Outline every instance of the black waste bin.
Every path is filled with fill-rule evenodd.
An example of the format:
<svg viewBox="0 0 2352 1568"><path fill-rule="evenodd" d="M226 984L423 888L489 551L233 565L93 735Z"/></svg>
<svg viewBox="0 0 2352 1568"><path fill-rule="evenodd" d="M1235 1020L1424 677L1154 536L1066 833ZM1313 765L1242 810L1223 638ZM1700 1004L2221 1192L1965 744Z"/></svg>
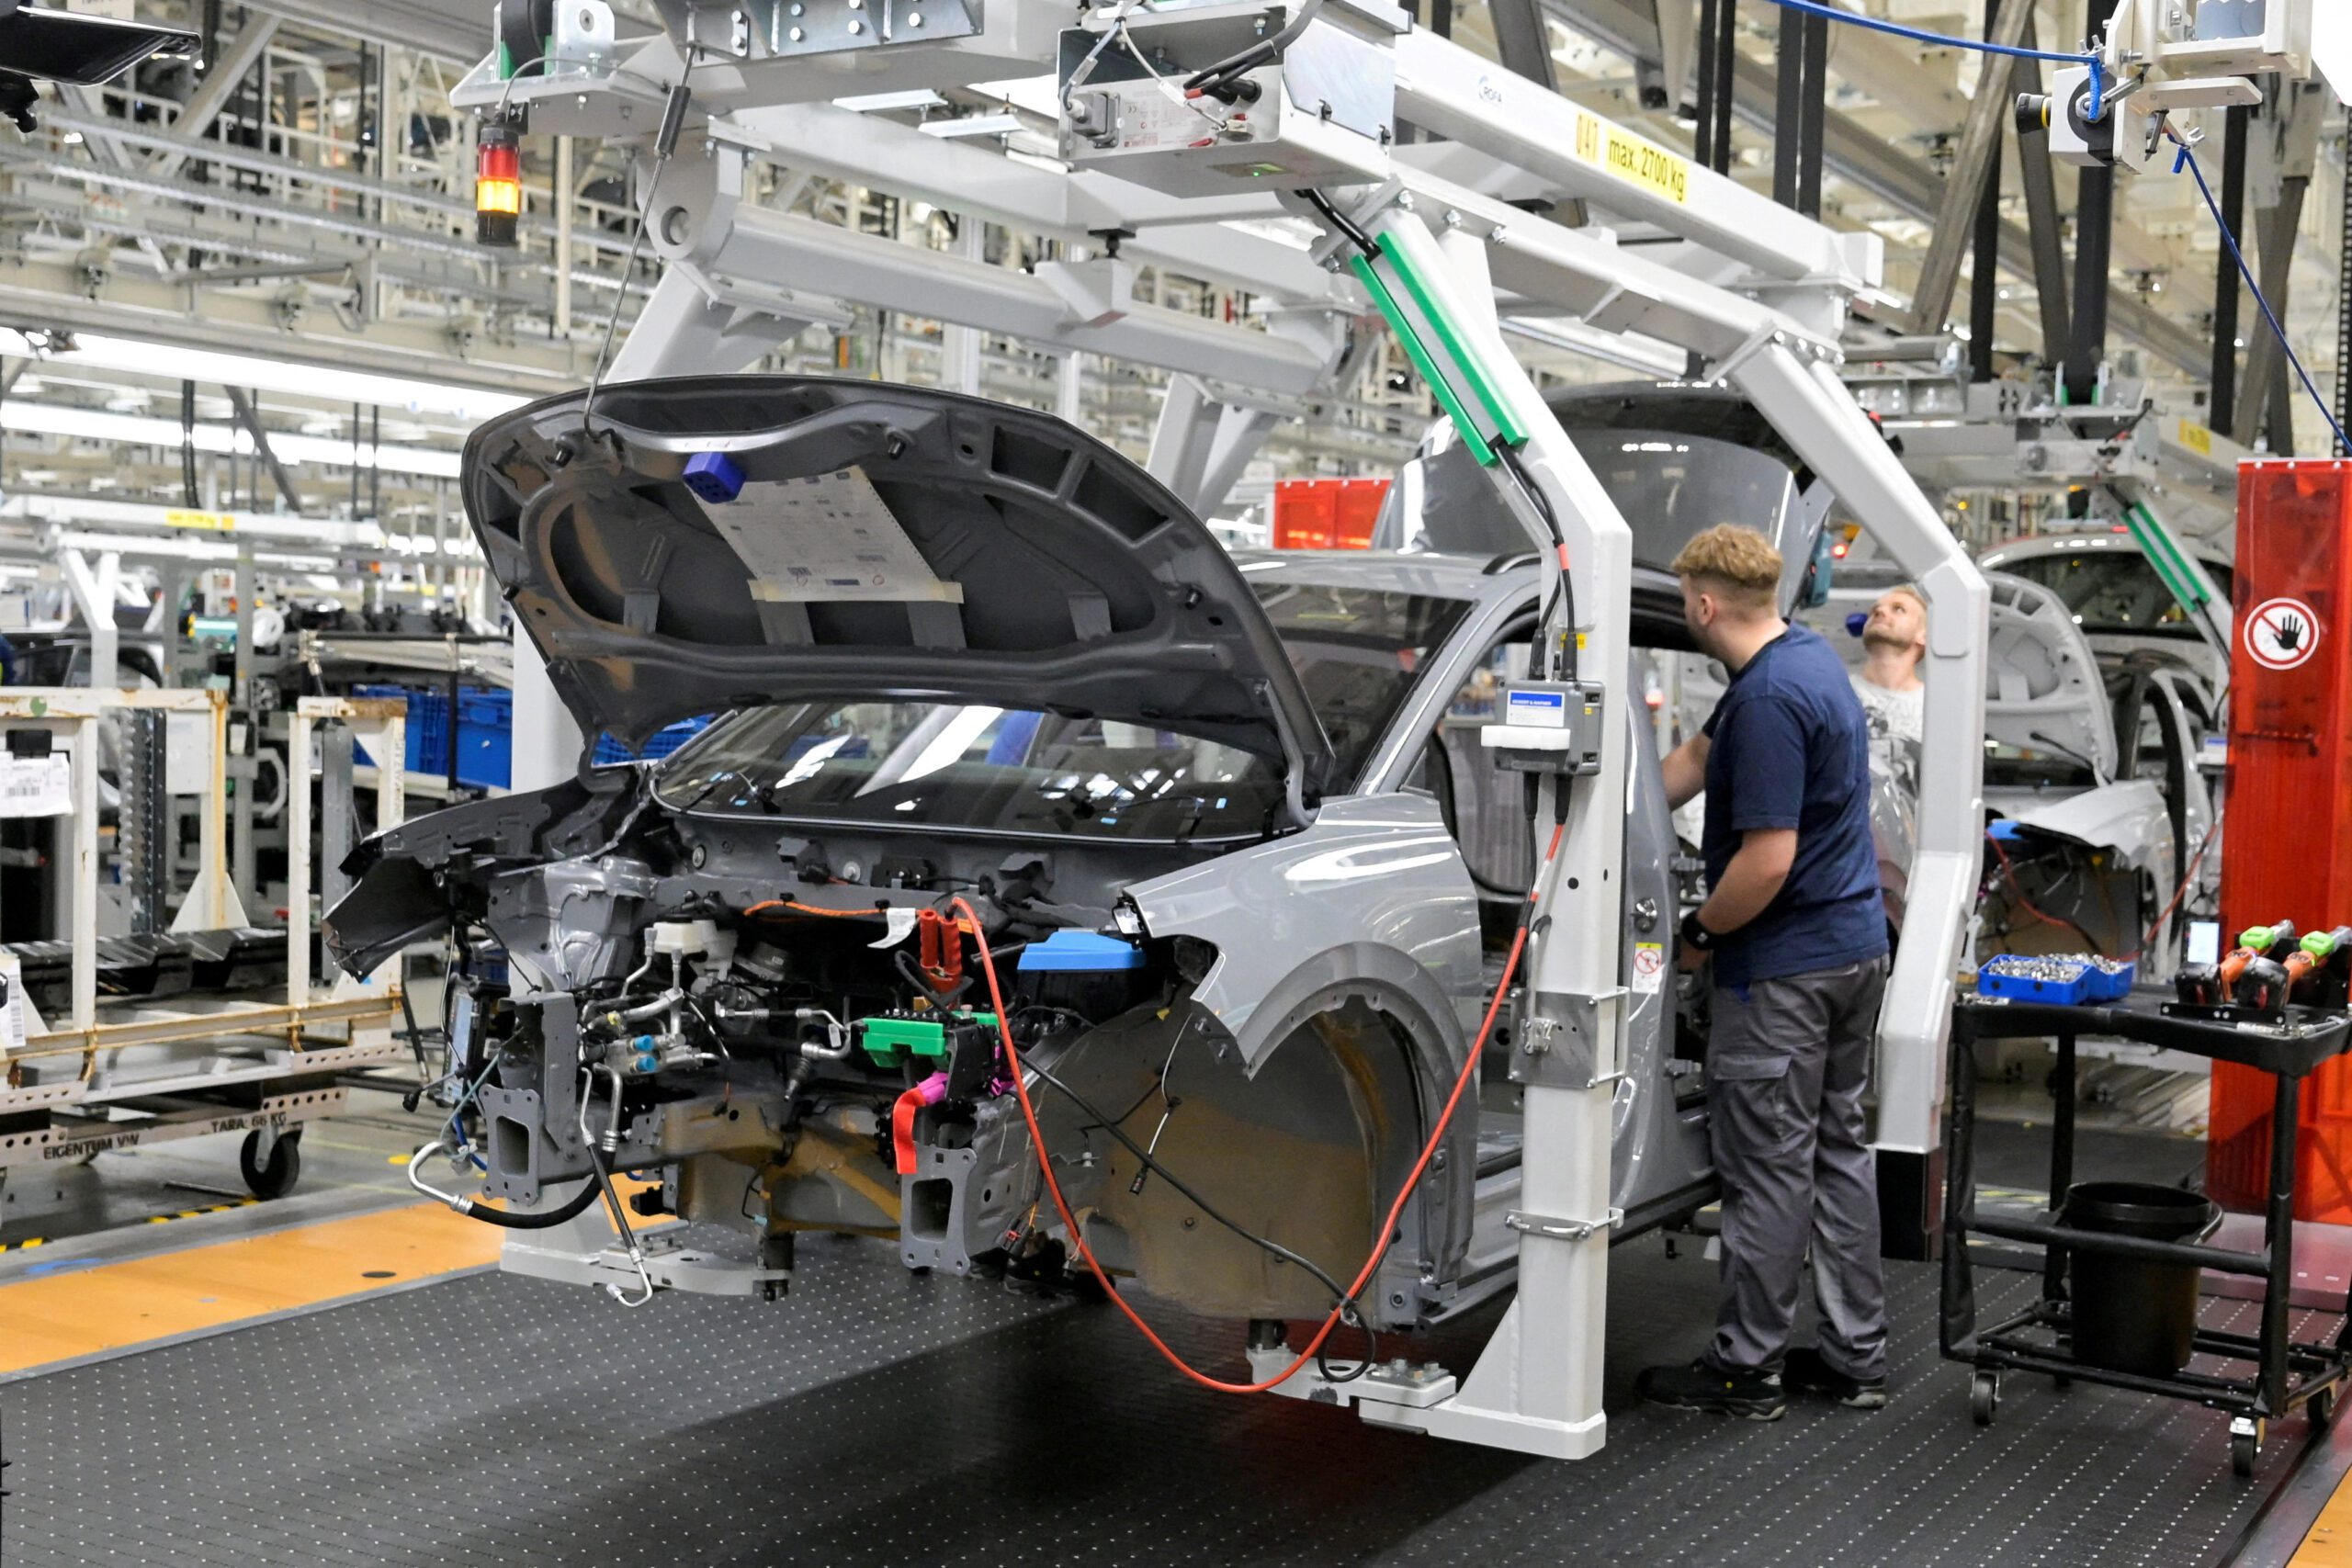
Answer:
<svg viewBox="0 0 2352 1568"><path fill-rule="evenodd" d="M2101 1369L2159 1377L2178 1373L2188 1362L2197 1320L2199 1271L2198 1265L2077 1251L2070 1255L2072 1346L2075 1359ZM2220 1208L2201 1194L2151 1184L2105 1181L2070 1187L2061 1221L2071 1228L2167 1242L2200 1242L2219 1225Z"/></svg>

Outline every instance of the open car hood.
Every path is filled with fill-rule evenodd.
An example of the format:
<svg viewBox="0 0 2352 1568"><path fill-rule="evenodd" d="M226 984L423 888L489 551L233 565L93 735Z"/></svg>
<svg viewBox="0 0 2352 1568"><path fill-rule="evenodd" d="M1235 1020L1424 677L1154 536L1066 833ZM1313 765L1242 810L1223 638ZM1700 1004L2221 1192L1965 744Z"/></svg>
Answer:
<svg viewBox="0 0 2352 1568"><path fill-rule="evenodd" d="M1177 729L1277 760L1304 795L1325 787L1331 752L1296 674L1248 584L1198 517L1133 462L1058 418L941 390L828 378L729 375L608 385L598 393L587 435L578 392L537 402L480 426L464 449L465 502L490 564L582 729L638 742L675 719L720 710L814 697L963 701L1054 710Z"/></svg>

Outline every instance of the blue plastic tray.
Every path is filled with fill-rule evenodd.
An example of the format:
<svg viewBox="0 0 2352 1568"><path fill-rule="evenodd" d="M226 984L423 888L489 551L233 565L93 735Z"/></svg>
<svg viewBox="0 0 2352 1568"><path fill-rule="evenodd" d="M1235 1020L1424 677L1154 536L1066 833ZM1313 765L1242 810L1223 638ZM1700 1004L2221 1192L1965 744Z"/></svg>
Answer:
<svg viewBox="0 0 2352 1568"><path fill-rule="evenodd" d="M2001 954L1986 962L1978 972L1978 990L1981 995L2057 1005L2079 1005L2091 998L2094 976L2104 979L2088 959L2065 956L2027 956ZM2047 980L2032 976L2003 973L2004 964L2047 964L2053 962L2074 965L2074 978L2064 981Z"/></svg>
<svg viewBox="0 0 2352 1568"><path fill-rule="evenodd" d="M2136 981L2137 963L2094 960L2087 976L2090 986L2087 999L2096 1002L2120 1000L2128 995Z"/></svg>

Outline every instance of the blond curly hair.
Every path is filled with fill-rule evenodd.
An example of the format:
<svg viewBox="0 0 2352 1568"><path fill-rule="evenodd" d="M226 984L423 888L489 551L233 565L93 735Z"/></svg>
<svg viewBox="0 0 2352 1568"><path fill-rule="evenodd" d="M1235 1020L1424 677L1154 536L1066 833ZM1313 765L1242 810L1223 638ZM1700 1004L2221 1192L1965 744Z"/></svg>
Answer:
<svg viewBox="0 0 2352 1568"><path fill-rule="evenodd" d="M1761 533L1743 525L1724 524L1706 529L1688 541L1670 565L1672 573L1721 598L1752 610L1770 610L1776 603L1783 565L1781 554Z"/></svg>

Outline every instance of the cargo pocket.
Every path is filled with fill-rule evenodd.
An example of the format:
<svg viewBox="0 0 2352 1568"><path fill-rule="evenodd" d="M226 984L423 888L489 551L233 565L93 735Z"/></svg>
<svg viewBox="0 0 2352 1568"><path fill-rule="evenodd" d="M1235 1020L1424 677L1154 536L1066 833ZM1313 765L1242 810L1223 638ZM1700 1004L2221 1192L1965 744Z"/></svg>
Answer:
<svg viewBox="0 0 2352 1568"><path fill-rule="evenodd" d="M1803 1129L1789 1083L1791 1061L1786 1053L1754 1050L1711 1051L1706 1066L1711 1084L1712 1137L1717 1165L1726 1179L1741 1186L1749 1157L1784 1153L1798 1142Z"/></svg>

